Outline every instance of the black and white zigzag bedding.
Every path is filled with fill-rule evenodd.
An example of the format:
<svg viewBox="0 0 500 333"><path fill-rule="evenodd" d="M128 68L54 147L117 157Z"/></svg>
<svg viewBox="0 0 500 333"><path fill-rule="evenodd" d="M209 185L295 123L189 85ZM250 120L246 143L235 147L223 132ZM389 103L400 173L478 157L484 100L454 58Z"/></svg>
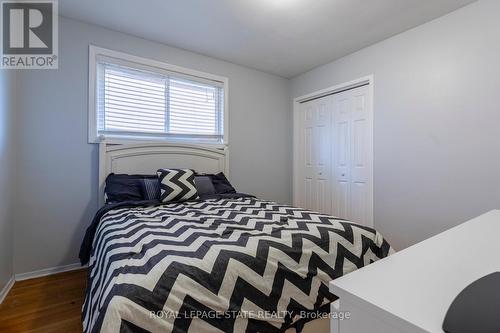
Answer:
<svg viewBox="0 0 500 333"><path fill-rule="evenodd" d="M99 215L89 229L81 251L82 262L90 254L89 278L82 318L85 332L280 332L296 322L303 311L317 311L336 299L328 290L329 281L388 255L391 249L386 240L375 230L329 216L249 197L225 198L156 205L137 203L110 207Z"/></svg>

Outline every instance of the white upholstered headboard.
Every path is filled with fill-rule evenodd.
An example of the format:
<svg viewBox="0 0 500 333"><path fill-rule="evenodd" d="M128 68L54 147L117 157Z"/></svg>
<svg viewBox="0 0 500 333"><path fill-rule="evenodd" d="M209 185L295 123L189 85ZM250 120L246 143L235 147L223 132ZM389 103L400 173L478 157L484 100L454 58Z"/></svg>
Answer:
<svg viewBox="0 0 500 333"><path fill-rule="evenodd" d="M228 147L222 149L180 144L168 144L164 143L152 144L111 144L103 141L99 146L99 203L102 207L104 203L104 197L105 179L110 173L137 174L155 174L158 169L163 168L189 168L194 170L199 173L214 173L223 172L228 176Z"/></svg>

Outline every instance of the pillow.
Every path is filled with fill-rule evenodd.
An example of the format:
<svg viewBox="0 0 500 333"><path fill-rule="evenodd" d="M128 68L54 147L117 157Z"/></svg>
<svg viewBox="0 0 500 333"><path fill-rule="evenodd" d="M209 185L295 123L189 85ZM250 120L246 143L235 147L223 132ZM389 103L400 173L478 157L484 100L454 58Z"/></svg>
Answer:
<svg viewBox="0 0 500 333"><path fill-rule="evenodd" d="M195 176L195 183L199 197L203 196L216 194L216 191L214 185L213 185L211 177L206 175L203 175L199 176Z"/></svg>
<svg viewBox="0 0 500 333"><path fill-rule="evenodd" d="M233 187L225 176L223 172L213 175L208 175L211 177L213 185L217 194L236 193L236 191L234 187Z"/></svg>
<svg viewBox="0 0 500 333"><path fill-rule="evenodd" d="M155 199L159 200L159 184L157 175L139 175L117 174L111 173L106 179L105 193L106 197L106 203L113 203L125 201L131 201L152 200L154 199L149 198L147 191L145 187L145 182L150 182L151 184L158 183L156 185L158 193ZM150 185L151 187L155 185Z"/></svg>
<svg viewBox="0 0 500 333"><path fill-rule="evenodd" d="M146 200L154 200L159 201L160 197L160 183L158 178L155 174L154 178L146 178L142 180L143 199Z"/></svg>
<svg viewBox="0 0 500 333"><path fill-rule="evenodd" d="M198 193L194 182L195 176L195 172L190 169L159 169L157 172L160 184L160 200L163 202L168 202L193 200L198 198Z"/></svg>
<svg viewBox="0 0 500 333"><path fill-rule="evenodd" d="M136 179L131 178L127 175L120 175L110 174L106 179L105 191L106 199L106 203L112 203L124 201L138 201L142 200L142 187L139 181Z"/></svg>

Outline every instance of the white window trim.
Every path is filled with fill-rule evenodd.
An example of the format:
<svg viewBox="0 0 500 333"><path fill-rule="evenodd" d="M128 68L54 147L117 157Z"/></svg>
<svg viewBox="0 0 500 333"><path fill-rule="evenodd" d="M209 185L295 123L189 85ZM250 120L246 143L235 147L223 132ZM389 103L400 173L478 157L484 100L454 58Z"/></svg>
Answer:
<svg viewBox="0 0 500 333"><path fill-rule="evenodd" d="M214 147L224 147L228 145L229 133L228 90L228 78L179 66L166 63L100 47L89 45L89 76L88 99L88 143L98 143L104 140L109 143L124 144L137 142L141 143L156 142L188 143ZM202 140L179 138L142 138L134 136L121 135L111 136L113 135L102 136L98 135L97 128L97 108L96 104L97 88L97 82L96 78L97 70L97 56L103 56L137 64L139 66L146 66L156 68L162 71L174 72L183 75L193 76L208 80L222 82L224 90L224 134L222 143L204 142Z"/></svg>

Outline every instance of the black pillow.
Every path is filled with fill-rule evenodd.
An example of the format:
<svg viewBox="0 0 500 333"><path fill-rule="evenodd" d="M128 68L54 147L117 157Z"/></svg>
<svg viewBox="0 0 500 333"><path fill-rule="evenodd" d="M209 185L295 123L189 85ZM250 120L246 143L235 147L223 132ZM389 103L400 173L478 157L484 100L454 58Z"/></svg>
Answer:
<svg viewBox="0 0 500 333"><path fill-rule="evenodd" d="M152 200L148 197L145 185L145 180L153 182L158 182L158 177L155 175L138 175L116 174L110 174L106 179L105 193L106 195L106 203L113 203L125 201L131 201ZM159 197L159 183L158 185L158 199Z"/></svg>
<svg viewBox="0 0 500 333"><path fill-rule="evenodd" d="M216 194L216 191L214 185L213 185L211 177L206 175L198 175L196 176L195 177L195 183L199 196L203 196Z"/></svg>
<svg viewBox="0 0 500 333"><path fill-rule="evenodd" d="M233 187L225 176L223 172L213 175L208 175L212 180L213 185L215 189L216 194L236 193L236 191L234 187Z"/></svg>

